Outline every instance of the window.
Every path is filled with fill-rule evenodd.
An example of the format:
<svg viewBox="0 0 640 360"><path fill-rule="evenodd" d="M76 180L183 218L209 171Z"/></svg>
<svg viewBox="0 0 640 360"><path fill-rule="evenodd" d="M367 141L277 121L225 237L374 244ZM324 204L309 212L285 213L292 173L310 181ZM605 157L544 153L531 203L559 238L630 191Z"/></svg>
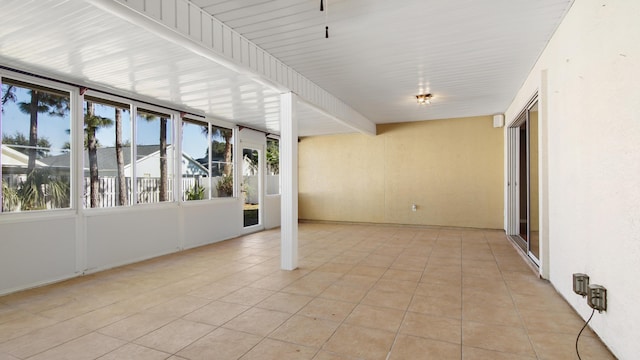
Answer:
<svg viewBox="0 0 640 360"><path fill-rule="evenodd" d="M72 150L70 138L70 93L46 87L9 79L2 77L1 99L2 125L1 130L2 136L0 161L2 180L2 212L11 212L69 208L71 195L70 182L70 157L68 153Z"/></svg>
<svg viewBox="0 0 640 360"><path fill-rule="evenodd" d="M209 158L209 124L207 123L184 119L182 123L182 180L183 200L187 201L196 200L210 199L211 187L209 172L210 165Z"/></svg>
<svg viewBox="0 0 640 360"><path fill-rule="evenodd" d="M84 164L83 169L84 177L84 195L83 199L84 207L99 208L131 205L131 175L132 171L131 156L131 129L130 106L85 95L84 110Z"/></svg>
<svg viewBox="0 0 640 360"><path fill-rule="evenodd" d="M279 163L279 140L272 138L267 138L266 163L267 161L267 177L266 181L267 195L275 195L280 194L280 186Z"/></svg>
<svg viewBox="0 0 640 360"><path fill-rule="evenodd" d="M232 129L225 128L211 125L211 165L212 189L217 189L212 193L212 197L233 197L233 133Z"/></svg>
<svg viewBox="0 0 640 360"><path fill-rule="evenodd" d="M172 140L172 119L170 115L149 110L139 109L136 116L135 171L137 203L152 203L168 201L173 201L173 170L174 148Z"/></svg>

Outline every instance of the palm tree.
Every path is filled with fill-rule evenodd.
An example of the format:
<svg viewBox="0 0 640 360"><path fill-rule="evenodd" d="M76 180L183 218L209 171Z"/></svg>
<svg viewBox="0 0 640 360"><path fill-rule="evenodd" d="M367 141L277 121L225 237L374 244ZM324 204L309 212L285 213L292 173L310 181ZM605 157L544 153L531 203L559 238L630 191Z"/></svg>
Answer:
<svg viewBox="0 0 640 360"><path fill-rule="evenodd" d="M224 153L224 160L225 164L223 170L224 177L231 175L232 167L231 169L232 153L232 147L231 140L234 132L230 129L215 127L212 126L212 136L222 137L225 141L224 150L223 155Z"/></svg>
<svg viewBox="0 0 640 360"><path fill-rule="evenodd" d="M114 122L110 119L105 117L95 115L94 103L90 101L86 101L86 112L84 121L86 138L86 146L88 151L90 180L90 206L93 208L99 206L99 182L98 159L97 154L98 142L96 136L96 132L98 128L111 126Z"/></svg>
<svg viewBox="0 0 640 360"><path fill-rule="evenodd" d="M168 176L167 173L167 128L168 118L160 115L159 153L160 157L160 173L159 196L159 201L167 201ZM156 120L158 116L151 114L147 113L143 113L141 116L147 121L151 122Z"/></svg>
<svg viewBox="0 0 640 360"><path fill-rule="evenodd" d="M122 131L122 109L115 107L115 124L116 128L115 139L116 159L117 165L117 174L118 182L117 180L118 192L118 205L122 206L127 204L127 196L126 181L124 171L124 156L123 152Z"/></svg>
<svg viewBox="0 0 640 360"><path fill-rule="evenodd" d="M31 98L31 102L19 102L19 107L22 112L30 115L29 148L28 157L28 164L27 169L29 173L34 169L37 156L38 131L38 114L43 113L53 116L57 116L61 117L65 115L69 109L69 99L66 97L46 92L39 90L33 89L29 91Z"/></svg>

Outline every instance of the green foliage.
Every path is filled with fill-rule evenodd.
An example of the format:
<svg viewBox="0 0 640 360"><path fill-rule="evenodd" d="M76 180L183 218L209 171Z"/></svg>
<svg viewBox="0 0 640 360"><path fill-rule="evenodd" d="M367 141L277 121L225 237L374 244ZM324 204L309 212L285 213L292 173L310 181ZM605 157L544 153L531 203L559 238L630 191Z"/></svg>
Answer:
<svg viewBox="0 0 640 360"><path fill-rule="evenodd" d="M32 98L36 95L37 101L36 109L37 113L47 114L53 116L63 117L69 110L69 98L38 90L30 90L29 92ZM21 112L27 114L31 114L31 108L34 104L30 102L19 102L18 106Z"/></svg>
<svg viewBox="0 0 640 360"><path fill-rule="evenodd" d="M2 181L2 211L15 211L20 203L20 199L15 189L8 186L6 182Z"/></svg>
<svg viewBox="0 0 640 360"><path fill-rule="evenodd" d="M190 188L185 192L185 196L186 200L201 200L205 199L205 194L204 196L205 188L197 183L195 185Z"/></svg>
<svg viewBox="0 0 640 360"><path fill-rule="evenodd" d="M231 175L223 175L218 182L216 186L216 187L218 191L218 195L221 197L229 197L233 195L233 176Z"/></svg>
<svg viewBox="0 0 640 360"><path fill-rule="evenodd" d="M29 139L23 134L17 131L13 135L3 134L2 137L2 143L6 145L18 145L21 147L15 147L14 149L28 156ZM50 151L52 145L47 137L39 137L37 141L37 149L36 153L38 158L47 157Z"/></svg>
<svg viewBox="0 0 640 360"><path fill-rule="evenodd" d="M69 184L51 175L50 171L43 169L35 169L27 175L26 180L21 182L17 190L17 195L21 201L21 210L39 210L46 209L49 202L52 208L59 208L68 207L69 201Z"/></svg>
<svg viewBox="0 0 640 360"><path fill-rule="evenodd" d="M13 85L7 85L3 84L2 87L2 92L1 105L4 105L8 102L14 102L18 99L15 93L16 87ZM4 113L4 108L2 110Z"/></svg>
<svg viewBox="0 0 640 360"><path fill-rule="evenodd" d="M267 142L266 159L267 163L267 167L270 174L275 175L279 174L279 141L272 139L268 139Z"/></svg>

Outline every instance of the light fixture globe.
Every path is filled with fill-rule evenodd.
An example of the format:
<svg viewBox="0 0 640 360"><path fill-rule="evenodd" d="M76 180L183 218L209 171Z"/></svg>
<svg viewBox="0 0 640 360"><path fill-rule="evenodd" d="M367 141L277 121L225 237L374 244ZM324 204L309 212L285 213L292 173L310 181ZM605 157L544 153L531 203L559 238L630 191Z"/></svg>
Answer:
<svg viewBox="0 0 640 360"><path fill-rule="evenodd" d="M428 93L430 94L424 94L416 95L417 103L421 105L430 104L431 104L432 94Z"/></svg>

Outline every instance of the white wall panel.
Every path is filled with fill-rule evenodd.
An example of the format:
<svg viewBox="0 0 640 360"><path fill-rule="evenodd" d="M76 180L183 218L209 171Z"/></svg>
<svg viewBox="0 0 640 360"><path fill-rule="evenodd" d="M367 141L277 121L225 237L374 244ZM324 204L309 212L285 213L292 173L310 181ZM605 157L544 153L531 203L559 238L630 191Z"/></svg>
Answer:
<svg viewBox="0 0 640 360"><path fill-rule="evenodd" d="M263 221L265 229L270 229L279 227L281 222L281 206L280 195L267 195L264 197L263 214Z"/></svg>
<svg viewBox="0 0 640 360"><path fill-rule="evenodd" d="M86 218L87 260L88 271L100 270L133 262L176 251L180 248L179 217L179 206L162 206L150 205L117 211L92 214Z"/></svg>
<svg viewBox="0 0 640 360"><path fill-rule="evenodd" d="M6 221L10 216L3 218L0 227L0 294L40 285L74 276L76 272L76 220L74 216L44 218L36 214L27 214L34 215L34 219L11 222Z"/></svg>
<svg viewBox="0 0 640 360"><path fill-rule="evenodd" d="M212 243L232 238L238 236L242 230L242 207L239 199L231 198L233 199L218 199L211 201L193 202L185 204L182 208L184 243L184 247L189 248Z"/></svg>

